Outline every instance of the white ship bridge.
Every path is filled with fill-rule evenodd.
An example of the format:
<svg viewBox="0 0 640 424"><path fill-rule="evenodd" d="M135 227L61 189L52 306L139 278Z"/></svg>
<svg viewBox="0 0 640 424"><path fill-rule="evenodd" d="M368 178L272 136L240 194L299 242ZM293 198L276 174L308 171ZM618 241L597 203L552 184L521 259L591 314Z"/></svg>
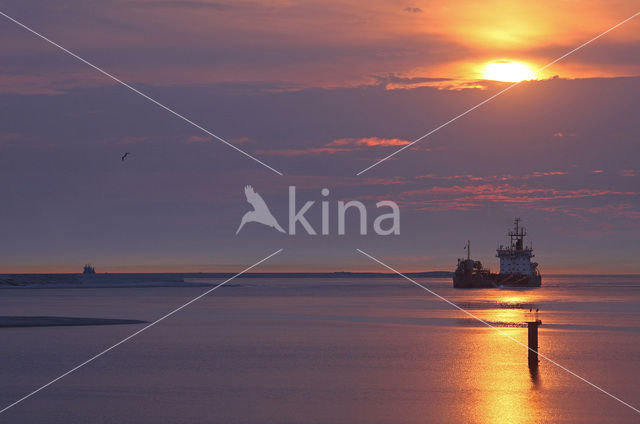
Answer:
<svg viewBox="0 0 640 424"><path fill-rule="evenodd" d="M520 226L520 218L515 218L513 230L508 232L510 242L508 246L499 245L496 256L500 259L500 274L536 275L538 264L530 260L534 256L532 246L524 246L524 238L527 234L526 229Z"/></svg>

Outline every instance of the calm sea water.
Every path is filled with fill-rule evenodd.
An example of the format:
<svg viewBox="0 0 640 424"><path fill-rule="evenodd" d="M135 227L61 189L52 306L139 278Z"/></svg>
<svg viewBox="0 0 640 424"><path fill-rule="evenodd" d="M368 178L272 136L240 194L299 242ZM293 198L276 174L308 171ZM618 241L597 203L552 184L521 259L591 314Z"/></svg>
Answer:
<svg viewBox="0 0 640 424"><path fill-rule="evenodd" d="M638 423L640 415L542 358L537 373L529 370L526 349L406 281L394 278L243 278L216 291L0 415L0 422L25 423L484 423ZM517 326L534 315L528 309L540 308L540 352L633 406L640 407L640 277L546 276L541 289L519 290L453 290L449 279L418 279L422 283L526 344L526 328ZM0 328L0 409L141 328L144 324L103 326ZM154 320L206 290L217 278L188 279L193 286L117 288L0 289L0 316L62 316ZM145 277L145 281L163 280L163 276Z"/></svg>

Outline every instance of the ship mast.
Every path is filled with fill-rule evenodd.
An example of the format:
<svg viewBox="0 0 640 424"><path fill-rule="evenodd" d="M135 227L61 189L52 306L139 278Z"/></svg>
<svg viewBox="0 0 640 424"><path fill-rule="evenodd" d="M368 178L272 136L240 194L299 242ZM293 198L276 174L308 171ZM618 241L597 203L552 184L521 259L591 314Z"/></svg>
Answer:
<svg viewBox="0 0 640 424"><path fill-rule="evenodd" d="M514 220L514 227L513 231L509 231L508 235L510 238L510 245L511 249L516 250L524 250L524 237L527 235L525 227L520 227L519 223L521 218L517 217Z"/></svg>

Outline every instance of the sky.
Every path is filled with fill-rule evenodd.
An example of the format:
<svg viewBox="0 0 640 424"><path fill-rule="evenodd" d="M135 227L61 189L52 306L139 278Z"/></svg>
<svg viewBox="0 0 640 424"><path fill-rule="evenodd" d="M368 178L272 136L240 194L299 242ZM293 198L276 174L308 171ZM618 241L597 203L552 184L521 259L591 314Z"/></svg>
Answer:
<svg viewBox="0 0 640 424"><path fill-rule="evenodd" d="M360 248L402 271L453 270L469 239L474 257L496 270L495 247L504 242L515 215L527 226L542 273L639 273L640 201L640 18L632 20L540 72L535 71L638 12L633 1L540 1L536 2L382 1L371 4L353 1L166 1L3 1L0 10L285 174L275 173L0 16L0 272L76 272L89 261L101 272L231 272L241 270L282 247L284 251L260 267L264 271L383 271L354 249ZM251 209L244 195L244 186L252 185L284 227L288 216L288 186L295 186L298 202L316 201L307 218L319 230L322 200L329 202L331 235L283 234L253 222L235 234L243 214ZM401 207L400 235L359 235L355 214L347 216L347 235L336 235L337 201L359 200L367 206L369 229L378 213L375 202L392 199ZM485 70L488 64L517 63L531 73L527 80L361 175L355 174L511 85Z"/></svg>

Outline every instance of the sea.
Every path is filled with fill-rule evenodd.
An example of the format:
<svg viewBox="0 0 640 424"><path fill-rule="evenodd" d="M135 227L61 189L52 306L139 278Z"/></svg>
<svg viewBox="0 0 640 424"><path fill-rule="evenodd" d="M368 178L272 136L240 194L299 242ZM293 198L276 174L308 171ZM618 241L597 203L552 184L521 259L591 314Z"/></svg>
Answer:
<svg viewBox="0 0 640 424"><path fill-rule="evenodd" d="M248 275L229 282L173 314L165 316L226 279L218 274L100 274L86 277L68 275L0 276L0 410L0 423L154 423L481 423L485 424L552 423L640 423L640 276L544 275L541 289L453 289L450 277L415 277L424 288L404 279L388 275ZM532 364L528 359L526 322L539 320L539 362ZM42 387L103 351L98 357L47 386ZM111 347L164 316L162 320L106 352ZM459 305L463 312L430 292Z"/></svg>

